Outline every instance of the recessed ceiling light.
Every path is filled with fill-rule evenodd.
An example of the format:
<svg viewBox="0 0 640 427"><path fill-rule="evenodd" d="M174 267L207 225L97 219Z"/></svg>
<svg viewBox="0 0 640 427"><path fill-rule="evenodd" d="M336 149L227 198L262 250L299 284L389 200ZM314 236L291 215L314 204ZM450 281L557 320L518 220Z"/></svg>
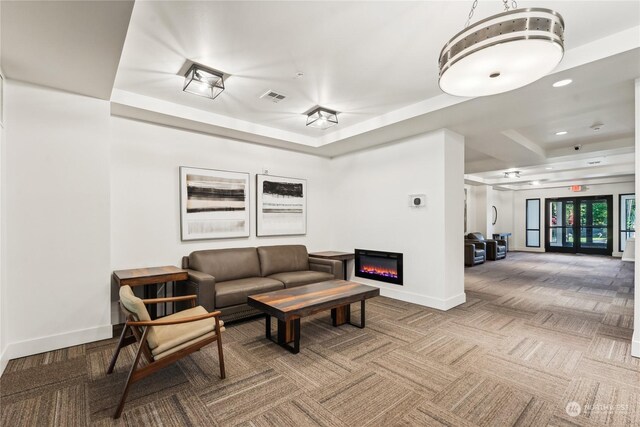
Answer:
<svg viewBox="0 0 640 427"><path fill-rule="evenodd" d="M552 86L555 88L563 87L568 85L572 83L572 79L563 79L565 80L561 80L554 83L553 84Z"/></svg>
<svg viewBox="0 0 640 427"><path fill-rule="evenodd" d="M555 133L556 136L560 136L565 135L569 132L566 131L559 131Z"/></svg>
<svg viewBox="0 0 640 427"><path fill-rule="evenodd" d="M540 185L540 182L538 181L531 181L530 185L531 184L532 185L536 185L534 186Z"/></svg>
<svg viewBox="0 0 640 427"><path fill-rule="evenodd" d="M544 169L548 170L552 170L554 168L552 167L547 167Z"/></svg>
<svg viewBox="0 0 640 427"><path fill-rule="evenodd" d="M593 131L597 131L601 130L601 129L604 125L601 123L595 123L590 127Z"/></svg>

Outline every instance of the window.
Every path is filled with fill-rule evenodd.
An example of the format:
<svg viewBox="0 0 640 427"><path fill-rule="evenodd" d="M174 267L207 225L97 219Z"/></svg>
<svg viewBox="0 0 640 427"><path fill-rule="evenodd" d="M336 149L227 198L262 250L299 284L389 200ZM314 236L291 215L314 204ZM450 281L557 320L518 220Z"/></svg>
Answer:
<svg viewBox="0 0 640 427"><path fill-rule="evenodd" d="M540 199L526 199L526 247L540 247Z"/></svg>
<svg viewBox="0 0 640 427"><path fill-rule="evenodd" d="M621 194L619 197L619 210L620 216L619 227L620 231L619 248L620 252L624 251L626 245L627 239L635 237L635 206L636 208L635 199L635 194Z"/></svg>

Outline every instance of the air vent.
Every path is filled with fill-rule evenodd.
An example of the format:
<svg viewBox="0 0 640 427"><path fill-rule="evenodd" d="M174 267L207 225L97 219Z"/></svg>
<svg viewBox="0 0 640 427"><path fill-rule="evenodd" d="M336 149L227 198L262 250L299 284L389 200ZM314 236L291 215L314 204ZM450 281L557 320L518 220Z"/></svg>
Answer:
<svg viewBox="0 0 640 427"><path fill-rule="evenodd" d="M278 103L286 99L286 95L281 94L271 90L269 90L259 97L262 99L268 100L275 103Z"/></svg>
<svg viewBox="0 0 640 427"><path fill-rule="evenodd" d="M589 161L588 164L591 165L597 165L601 163L601 161Z"/></svg>

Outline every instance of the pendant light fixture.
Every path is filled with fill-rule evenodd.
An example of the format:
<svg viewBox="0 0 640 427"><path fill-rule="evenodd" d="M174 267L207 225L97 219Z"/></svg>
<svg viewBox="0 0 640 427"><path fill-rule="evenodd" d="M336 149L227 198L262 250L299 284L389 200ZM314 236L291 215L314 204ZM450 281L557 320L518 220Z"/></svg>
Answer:
<svg viewBox="0 0 640 427"><path fill-rule="evenodd" d="M486 96L509 91L525 86L545 76L558 65L564 55L564 22L560 14L550 9L536 8L526 8L518 9L515 1L511 1L511 9L507 0L503 0L505 11L469 25L471 19L477 6L478 0L474 0L473 4L464 30L453 36L441 51L439 59L440 76L439 81L440 88L445 92L452 95L468 97Z"/></svg>

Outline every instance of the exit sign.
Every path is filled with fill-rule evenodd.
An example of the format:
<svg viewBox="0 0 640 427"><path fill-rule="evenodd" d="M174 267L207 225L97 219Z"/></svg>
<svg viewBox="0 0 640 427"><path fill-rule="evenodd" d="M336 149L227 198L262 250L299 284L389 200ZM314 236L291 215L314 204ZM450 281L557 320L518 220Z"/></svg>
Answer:
<svg viewBox="0 0 640 427"><path fill-rule="evenodd" d="M572 185L570 188L572 192L578 192L582 191L582 186L580 185Z"/></svg>

